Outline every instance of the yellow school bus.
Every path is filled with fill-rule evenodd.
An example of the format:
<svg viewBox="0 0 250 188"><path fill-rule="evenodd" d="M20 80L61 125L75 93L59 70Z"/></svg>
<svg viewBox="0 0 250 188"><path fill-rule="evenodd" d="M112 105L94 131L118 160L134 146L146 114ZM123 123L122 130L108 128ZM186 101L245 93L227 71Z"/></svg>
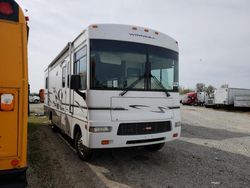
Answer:
<svg viewBox="0 0 250 188"><path fill-rule="evenodd" d="M28 29L25 16L22 10L14 0L0 0L0 187L4 184L14 188L18 184L25 188L26 179L27 159L27 134L28 102L28 78L27 47Z"/></svg>

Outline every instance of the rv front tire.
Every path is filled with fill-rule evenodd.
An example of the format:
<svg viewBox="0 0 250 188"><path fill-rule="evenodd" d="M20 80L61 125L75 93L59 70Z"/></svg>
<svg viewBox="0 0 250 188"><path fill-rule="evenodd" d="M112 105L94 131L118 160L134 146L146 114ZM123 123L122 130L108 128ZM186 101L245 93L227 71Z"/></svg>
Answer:
<svg viewBox="0 0 250 188"><path fill-rule="evenodd" d="M92 153L92 149L89 148L83 145L82 140L82 135L80 131L79 130L76 134L75 139L75 148L80 159L82 159L84 161L88 161L91 157Z"/></svg>

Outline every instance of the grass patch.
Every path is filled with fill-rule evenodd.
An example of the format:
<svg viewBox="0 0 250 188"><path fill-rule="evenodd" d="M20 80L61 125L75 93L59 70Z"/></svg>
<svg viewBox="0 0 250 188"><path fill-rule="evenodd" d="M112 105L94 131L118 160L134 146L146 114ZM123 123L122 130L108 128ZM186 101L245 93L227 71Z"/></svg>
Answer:
<svg viewBox="0 0 250 188"><path fill-rule="evenodd" d="M38 128L46 123L48 123L48 122L47 118L43 117L44 116L40 117L34 116L30 116L28 122L28 133L31 134L35 132Z"/></svg>
<svg viewBox="0 0 250 188"><path fill-rule="evenodd" d="M52 171L51 173L53 166L51 160L50 155L47 150L47 144L49 144L47 141L47 137L46 130L49 122L47 118L42 116L31 116L29 117L28 128L28 162L29 166L28 171L28 180L30 187L43 187L41 188L53 187L52 184Z"/></svg>
<svg viewBox="0 0 250 188"><path fill-rule="evenodd" d="M42 140L44 139L41 134L41 128L47 124L48 122L47 118L43 117L31 116L29 117L28 128L28 155L29 167L30 165L33 170L38 170L44 165L45 165L48 160L48 159L43 150L42 145Z"/></svg>

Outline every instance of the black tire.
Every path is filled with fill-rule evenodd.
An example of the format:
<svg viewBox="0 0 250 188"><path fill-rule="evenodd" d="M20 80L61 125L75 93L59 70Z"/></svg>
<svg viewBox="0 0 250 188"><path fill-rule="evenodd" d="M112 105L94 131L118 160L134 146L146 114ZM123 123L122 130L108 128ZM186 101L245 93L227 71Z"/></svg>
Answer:
<svg viewBox="0 0 250 188"><path fill-rule="evenodd" d="M89 148L83 145L81 141L82 135L80 131L79 130L76 134L75 139L75 148L80 159L84 161L87 161L91 159L92 153L92 149Z"/></svg>
<svg viewBox="0 0 250 188"><path fill-rule="evenodd" d="M165 144L166 143L158 143L160 144L156 144L145 146L145 148L146 150L151 152L155 152L161 149L162 149Z"/></svg>

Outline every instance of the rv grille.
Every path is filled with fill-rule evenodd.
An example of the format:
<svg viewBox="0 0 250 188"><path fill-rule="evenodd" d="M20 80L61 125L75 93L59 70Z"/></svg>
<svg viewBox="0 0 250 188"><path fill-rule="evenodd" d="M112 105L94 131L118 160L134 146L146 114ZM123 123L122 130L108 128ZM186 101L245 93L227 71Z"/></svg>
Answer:
<svg viewBox="0 0 250 188"><path fill-rule="evenodd" d="M152 122L134 123L121 123L119 126L117 135L135 135L152 134L166 132L170 131L171 129L171 122L169 121L164 121L162 122Z"/></svg>
<svg viewBox="0 0 250 188"><path fill-rule="evenodd" d="M127 141L126 144L138 144L143 143L154 142L161 141L165 139L163 136L162 138L148 139L144 140L146 139L142 140L137 140Z"/></svg>

